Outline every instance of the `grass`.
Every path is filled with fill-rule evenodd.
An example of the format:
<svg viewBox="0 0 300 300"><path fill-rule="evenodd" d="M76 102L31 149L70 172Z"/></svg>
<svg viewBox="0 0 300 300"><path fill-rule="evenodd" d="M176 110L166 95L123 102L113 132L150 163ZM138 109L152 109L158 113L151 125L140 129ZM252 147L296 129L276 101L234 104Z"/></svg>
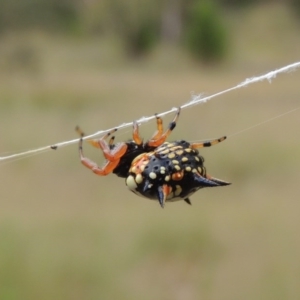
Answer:
<svg viewBox="0 0 300 300"><path fill-rule="evenodd" d="M154 299L297 299L299 292L300 245L299 232L299 154L300 146L297 136L300 125L299 111L230 138L222 144L202 151L209 173L217 177L233 182L231 187L200 191L192 197L192 208L182 202L170 204L162 211L157 203L140 198L128 192L123 180L112 175L101 179L79 165L76 145L6 164L1 163L0 221L0 299ZM41 146L76 137L74 129L78 123L88 133L168 109L189 100L190 92L210 94L232 86L248 77L265 72L297 60L290 47L299 48L299 37L290 34L295 29L284 17L287 33L284 44L281 40L262 58L252 43L254 39L243 40L247 45L241 45L242 34L250 37L256 33L244 23L240 23L241 16L230 17L234 30L240 49L247 48L245 55L240 50L237 59L231 58L220 67L209 68L197 65L181 51L163 46L145 61L128 63L117 50L109 51L112 44L104 41L63 39L59 37L44 36L39 33L27 33L27 40L37 58L34 68L22 63L1 65L0 110L0 151L15 151ZM259 83L213 100L206 104L184 110L172 138L196 140L233 134L299 105L299 72L280 76L271 83ZM12 49L21 44L19 35L2 37L5 47ZM147 123L142 126L142 134L146 137L152 134L155 123ZM101 163L102 159L98 151L85 147L87 154ZM119 132L117 139L124 140L130 137L130 129ZM272 20L267 8L261 7L261 14ZM259 10L252 13L257 17ZM274 53L274 47L281 50Z"/></svg>

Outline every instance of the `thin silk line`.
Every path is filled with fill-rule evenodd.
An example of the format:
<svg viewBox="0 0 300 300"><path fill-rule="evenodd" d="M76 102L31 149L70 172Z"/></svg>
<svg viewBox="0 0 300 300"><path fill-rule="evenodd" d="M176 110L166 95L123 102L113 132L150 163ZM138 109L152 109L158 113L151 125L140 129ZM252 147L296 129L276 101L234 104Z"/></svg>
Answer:
<svg viewBox="0 0 300 300"><path fill-rule="evenodd" d="M181 106L181 109L183 109L206 102L214 98L218 97L222 95L249 85L255 83L266 80L270 82L275 78L278 74L291 72L295 70L300 67L300 62L296 62L283 67L259 76L249 78L240 83L235 86L203 98L199 95L195 96L192 100ZM36 154L50 150L55 150L62 147L77 143L79 142L79 138L61 142L55 144L42 147L18 153L10 155L0 157L0 161L3 161ZM106 130L102 130L98 131L93 134L85 136L84 139L89 139L97 137L103 135L108 132L116 128L119 130L134 125L131 121L112 128ZM145 123L155 118L155 116L150 116L141 118L136 121L140 124ZM171 110L160 113L158 116L162 117L176 111L177 108L172 108Z"/></svg>
<svg viewBox="0 0 300 300"><path fill-rule="evenodd" d="M279 115L277 115L266 120L251 126L237 132L231 134L226 137L229 138L233 136L237 135L249 130L253 129L266 123L270 122L274 120L282 117L286 115L294 112L300 109L300 106L285 112Z"/></svg>

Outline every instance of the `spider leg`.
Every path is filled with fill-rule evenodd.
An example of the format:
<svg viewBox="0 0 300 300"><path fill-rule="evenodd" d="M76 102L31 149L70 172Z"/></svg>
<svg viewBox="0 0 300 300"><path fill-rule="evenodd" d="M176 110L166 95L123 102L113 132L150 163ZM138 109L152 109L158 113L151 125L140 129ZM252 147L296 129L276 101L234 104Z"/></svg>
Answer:
<svg viewBox="0 0 300 300"><path fill-rule="evenodd" d="M102 176L109 175L107 174L111 173L118 164L120 159L117 159L113 161L106 161L105 165L104 166L100 168L96 163L89 159L83 156L83 150L82 143L83 145L83 140L81 137L79 145L79 152L81 163L86 167L90 169L96 174Z"/></svg>
<svg viewBox="0 0 300 300"><path fill-rule="evenodd" d="M91 139L87 140L88 143L94 147L102 149L100 145L100 140L105 140L112 134L118 130L115 128L99 139ZM115 137L114 136L109 140L108 145L112 145Z"/></svg>
<svg viewBox="0 0 300 300"><path fill-rule="evenodd" d="M117 159L121 158L125 153L127 149L127 147L126 143L122 143L116 144L113 148L112 146L115 138L114 136L110 138L109 143L105 140L112 134L118 130L115 128L99 139L95 139L87 140L89 144L90 144L95 147L101 149L105 158L110 161L114 161ZM75 128L79 134L83 137L83 133L79 127Z"/></svg>
<svg viewBox="0 0 300 300"><path fill-rule="evenodd" d="M163 132L163 124L162 119L155 114L155 115L157 122L157 130L153 136L152 136L150 140L154 140L158 139L162 136ZM139 126L137 122L135 120L133 123L133 139L136 144L140 145L143 143L143 139L140 137L139 130Z"/></svg>
<svg viewBox="0 0 300 300"><path fill-rule="evenodd" d="M208 141L199 143L191 143L190 148L195 149L199 148L208 147L215 145L223 141L228 137L225 136L221 137L221 138Z"/></svg>
<svg viewBox="0 0 300 300"><path fill-rule="evenodd" d="M157 130L151 138L150 140L156 140L160 138L162 136L163 132L163 122L161 118L155 114L157 126Z"/></svg>
<svg viewBox="0 0 300 300"><path fill-rule="evenodd" d="M88 140L89 143L98 148L102 149L104 155L107 160L103 167L99 167L95 162L83 156L83 138L84 134L81 129L77 126L76 130L81 136L79 144L79 152L81 163L88 168L92 170L95 174L103 176L107 175L113 171L118 165L122 156L124 155L127 149L127 145L124 143L120 143L116 145L111 150L114 140L114 136L112 136L108 143L105 139L109 137L109 136L118 129L115 129L109 132L104 136L98 140Z"/></svg>
<svg viewBox="0 0 300 300"><path fill-rule="evenodd" d="M133 138L134 142L138 145L141 145L143 143L143 139L140 137L139 130L139 126L137 122L135 120L133 123Z"/></svg>
<svg viewBox="0 0 300 300"><path fill-rule="evenodd" d="M99 145L99 139L90 139L86 141L91 145L97 148L102 148ZM76 126L75 131L82 137L84 137L85 134L79 126ZM105 139L111 135L113 133L117 131L117 129L115 128L109 132L104 136L100 139ZM112 146L115 138L115 136L112 136L109 141L108 143L111 147Z"/></svg>
<svg viewBox="0 0 300 300"><path fill-rule="evenodd" d="M112 146L114 142L115 138L115 136L112 136L110 139L108 144L110 145L108 146Z"/></svg>
<svg viewBox="0 0 300 300"><path fill-rule="evenodd" d="M148 146L153 147L157 147L164 143L167 138L175 127L176 127L176 123L179 117L181 109L179 107L173 120L169 125L167 130L163 133L163 128L162 121L160 117L156 116L157 122L157 131L147 143Z"/></svg>
<svg viewBox="0 0 300 300"><path fill-rule="evenodd" d="M84 133L80 127L78 125L77 127L76 125L75 130L79 135L80 137L84 137Z"/></svg>

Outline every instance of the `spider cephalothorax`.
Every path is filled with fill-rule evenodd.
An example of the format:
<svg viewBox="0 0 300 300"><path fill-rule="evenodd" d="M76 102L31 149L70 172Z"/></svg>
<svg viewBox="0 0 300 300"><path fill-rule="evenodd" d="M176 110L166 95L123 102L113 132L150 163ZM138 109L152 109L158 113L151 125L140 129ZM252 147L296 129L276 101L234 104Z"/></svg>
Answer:
<svg viewBox="0 0 300 300"><path fill-rule="evenodd" d="M139 134L139 127L136 121L133 125L133 141L114 144L114 137L113 135L107 143L106 139L118 129L113 130L98 140L88 140L92 145L98 148L102 149L106 161L103 167L99 167L96 163L83 156L82 145L82 139L81 137L79 148L81 163L98 175L107 175L112 172L121 177L126 178L126 184L131 191L138 195L151 199L158 200L161 206L164 207L165 202L183 200L190 204L189 196L201 188L229 185L230 183L214 178L208 175L204 166L204 161L203 157L199 155L198 148L207 147L214 145L226 139L225 136L221 138L201 143L190 143L183 140L171 142L166 142L167 138L175 127L181 110L179 108L173 120L169 125L168 129L164 132L161 118L156 115L157 125L157 132L153 135L151 139L144 143ZM82 136L82 132L78 129Z"/></svg>

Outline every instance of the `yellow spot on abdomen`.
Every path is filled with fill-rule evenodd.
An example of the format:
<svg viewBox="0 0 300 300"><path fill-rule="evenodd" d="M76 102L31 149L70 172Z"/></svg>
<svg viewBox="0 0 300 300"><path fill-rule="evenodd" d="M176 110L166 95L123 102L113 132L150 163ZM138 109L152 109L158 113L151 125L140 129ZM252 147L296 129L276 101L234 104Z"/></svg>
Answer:
<svg viewBox="0 0 300 300"><path fill-rule="evenodd" d="M175 156L175 152L174 154L173 152L169 154L168 157L169 159L173 159Z"/></svg>

